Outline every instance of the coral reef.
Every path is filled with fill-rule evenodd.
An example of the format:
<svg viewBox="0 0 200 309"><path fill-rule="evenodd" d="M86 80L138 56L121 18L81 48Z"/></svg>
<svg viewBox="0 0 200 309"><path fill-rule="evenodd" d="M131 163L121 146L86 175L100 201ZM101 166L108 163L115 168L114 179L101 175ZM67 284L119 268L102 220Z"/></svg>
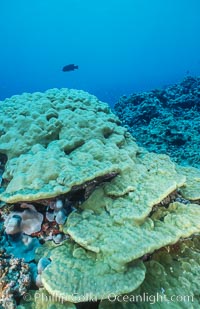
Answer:
<svg viewBox="0 0 200 309"><path fill-rule="evenodd" d="M195 259L195 272L199 271L197 247L190 244L188 238L197 239L200 228L199 215L200 170L196 168L182 167L172 162L167 155L151 153L137 145L128 130L120 126L120 121L111 111L107 105L85 92L65 89L54 89L41 93L25 94L6 99L2 104L3 117L1 114L0 147L1 170L0 205L1 224L0 243L8 255L12 252L15 258L23 259L31 266L31 284L29 298L17 299L18 308L90 308L89 304L94 301L93 309L105 304L110 295L120 295L138 292L142 293L144 286L151 292L153 288L149 283L149 274L152 266L153 278L159 282L160 269L164 269L169 273L165 259L160 257L167 247L171 250L183 242L191 249L184 251L190 265L190 255ZM183 247L177 251L178 267L181 272ZM184 280L194 276L194 269L188 267ZM191 287L191 295L198 298L199 292ZM164 287L168 294L167 285L172 277L167 277ZM183 284L182 291L187 290L187 285ZM171 262L174 268L174 256ZM196 304L200 305L199 298Z"/></svg>
<svg viewBox="0 0 200 309"><path fill-rule="evenodd" d="M157 89L147 92L135 93L127 97L123 96L115 105L114 110L122 122L136 139L138 144L146 148L151 151L168 154L176 163L183 165L191 165L198 168L200 167L200 157L198 148L200 143L200 130L199 126L200 120L200 77L186 77L181 83L170 86L163 89Z"/></svg>
<svg viewBox="0 0 200 309"><path fill-rule="evenodd" d="M169 247L165 247L154 253L149 261L145 262L146 270L146 276L144 281L140 287L131 294L124 296L124 302L123 299L123 295L118 298L117 302L112 296L111 301L104 301L99 305L99 309L147 309L151 308L162 309L174 308L175 309L186 309L188 308L195 309L199 307L199 293L200 283L199 279L200 273L200 236L195 236L188 239L179 241L177 244Z"/></svg>
<svg viewBox="0 0 200 309"><path fill-rule="evenodd" d="M5 202L12 203L20 201L30 201L54 197L69 192L73 189L80 188L80 184L84 187L85 183L100 177L108 177L108 175L121 170L130 161L124 150L119 148L125 141L124 136L125 130L119 126L119 120L109 109L107 105L98 101L95 97L81 91L63 89L63 90L52 89L44 93L24 94L20 96L15 96L5 100L1 106L2 112L0 115L1 131L0 140L0 154L5 155L7 159L4 172L2 176L4 183L1 188L0 199ZM134 152L138 148L135 143Z"/></svg>
<svg viewBox="0 0 200 309"><path fill-rule="evenodd" d="M4 250L1 250L0 253L0 306L6 309L12 308L16 308L16 299L18 299L25 294L30 286L31 278L28 264L24 263L22 259L15 258L10 256L11 255L6 254Z"/></svg>

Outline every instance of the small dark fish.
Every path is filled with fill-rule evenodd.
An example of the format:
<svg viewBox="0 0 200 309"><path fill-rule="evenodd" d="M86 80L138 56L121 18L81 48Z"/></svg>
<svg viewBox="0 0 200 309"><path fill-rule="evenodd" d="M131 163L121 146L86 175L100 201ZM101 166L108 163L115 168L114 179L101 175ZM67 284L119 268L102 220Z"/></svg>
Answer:
<svg viewBox="0 0 200 309"><path fill-rule="evenodd" d="M63 72L74 71L76 69L78 69L78 65L70 64L65 66L64 66L62 70Z"/></svg>

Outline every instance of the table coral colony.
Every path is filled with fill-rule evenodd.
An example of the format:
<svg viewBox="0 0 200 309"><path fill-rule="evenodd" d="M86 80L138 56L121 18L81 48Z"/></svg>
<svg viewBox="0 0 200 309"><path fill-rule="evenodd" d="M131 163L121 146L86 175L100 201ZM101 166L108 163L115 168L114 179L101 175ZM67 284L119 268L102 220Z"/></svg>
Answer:
<svg viewBox="0 0 200 309"><path fill-rule="evenodd" d="M137 145L134 139L126 129L121 126L118 117L112 113L108 105L100 101L94 96L82 91L65 89L51 89L43 93L24 94L14 96L0 103L0 168L1 174L0 201L1 226L0 241L4 253L0 256L1 265L7 264L14 258L25 261L33 280L24 287L20 293L12 289L9 267L0 272L0 279L6 276L10 289L8 294L0 292L0 307L7 308L8 301L15 308L76 308L76 304L96 300L96 308L151 308L150 302L110 303L110 295L142 295L146 293L164 295L169 299L173 294L188 295L195 298L189 308L198 308L199 302L200 246L199 238L200 224L200 171L192 167L184 167L174 164L167 155L151 153ZM173 308L186 308L189 304L185 302L175 303ZM32 296L27 299L21 297L26 291ZM165 308L159 299L156 308ZM28 229L28 220L34 222L35 229L30 225ZM8 262L2 264L5 255ZM44 295L45 303L41 304Z"/></svg>

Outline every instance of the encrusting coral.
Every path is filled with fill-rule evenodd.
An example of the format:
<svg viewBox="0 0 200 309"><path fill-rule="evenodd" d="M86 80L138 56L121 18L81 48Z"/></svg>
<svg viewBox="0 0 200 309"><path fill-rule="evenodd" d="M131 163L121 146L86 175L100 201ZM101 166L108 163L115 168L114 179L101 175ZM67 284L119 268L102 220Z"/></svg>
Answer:
<svg viewBox="0 0 200 309"><path fill-rule="evenodd" d="M118 118L112 113L107 104L100 102L97 98L82 91L63 89L53 89L42 93L24 94L20 96L15 96L0 103L3 112L0 116L0 154L3 170L0 197L2 207L12 203L17 210L22 202L33 205L27 211L38 218L43 218L39 228L27 237L34 237L39 243L34 258L31 253L28 262L47 261L37 277L38 287L44 286L43 291L53 297L61 297L64 302L79 303L93 299L97 301L109 298L110 294L122 295L142 288L148 278L149 263L155 257L154 252L173 245L200 232L199 181L200 173L198 169L188 169L177 166L167 156L150 153L138 146L126 129L121 127ZM9 250L10 243L5 240L10 237L11 245L17 240L11 235L7 235L5 227L2 243ZM31 302L21 302L19 307L40 307L34 298ZM48 305L59 309L61 304L52 302ZM161 265L165 266L164 260L158 260ZM22 222L18 222L18 229L23 226ZM66 304L70 308L74 308L73 304ZM159 267L155 268L155 278ZM177 252L182 260L182 255L178 250ZM152 287L146 285L150 292ZM199 266L197 262L196 266L198 271ZM26 259L27 253L23 251Z"/></svg>

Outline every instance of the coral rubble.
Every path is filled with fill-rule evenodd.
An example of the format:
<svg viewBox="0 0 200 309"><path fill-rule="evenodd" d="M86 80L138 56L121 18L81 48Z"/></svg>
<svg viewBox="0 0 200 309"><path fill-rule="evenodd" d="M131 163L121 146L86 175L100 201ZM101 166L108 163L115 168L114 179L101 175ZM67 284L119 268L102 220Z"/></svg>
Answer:
<svg viewBox="0 0 200 309"><path fill-rule="evenodd" d="M167 154L176 162L183 165L190 165L200 168L200 156L199 152L200 136L200 117L199 113L200 109L200 77L187 77L180 83L166 87L165 89L157 89L147 92L135 93L127 97L123 95L114 107L116 113L122 122L128 129L136 139L138 144L146 148L150 151Z"/></svg>

